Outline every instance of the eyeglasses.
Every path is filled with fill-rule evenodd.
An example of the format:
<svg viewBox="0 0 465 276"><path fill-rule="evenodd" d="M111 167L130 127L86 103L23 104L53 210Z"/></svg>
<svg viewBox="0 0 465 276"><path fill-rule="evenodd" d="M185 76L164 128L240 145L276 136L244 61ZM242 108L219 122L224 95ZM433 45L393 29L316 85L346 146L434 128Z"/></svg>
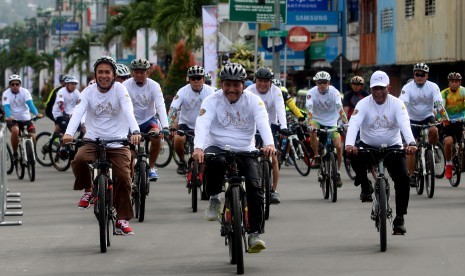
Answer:
<svg viewBox="0 0 465 276"><path fill-rule="evenodd" d="M11 86L20 86L20 83L10 83Z"/></svg>
<svg viewBox="0 0 465 276"><path fill-rule="evenodd" d="M422 78L426 76L426 74L417 73L413 74L417 77L422 77Z"/></svg>
<svg viewBox="0 0 465 276"><path fill-rule="evenodd" d="M204 77L200 76L193 76L189 78L190 80L197 81L202 79Z"/></svg>
<svg viewBox="0 0 465 276"><path fill-rule="evenodd" d="M352 85L359 86L363 86L363 84L359 83L352 83Z"/></svg>
<svg viewBox="0 0 465 276"><path fill-rule="evenodd" d="M318 81L317 84L319 85L328 84L328 81Z"/></svg>

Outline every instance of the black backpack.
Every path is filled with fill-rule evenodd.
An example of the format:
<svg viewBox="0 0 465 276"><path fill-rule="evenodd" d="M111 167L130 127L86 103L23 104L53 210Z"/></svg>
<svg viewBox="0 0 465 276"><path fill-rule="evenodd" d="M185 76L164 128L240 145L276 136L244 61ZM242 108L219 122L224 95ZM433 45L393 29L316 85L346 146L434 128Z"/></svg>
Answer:
<svg viewBox="0 0 465 276"><path fill-rule="evenodd" d="M47 100L45 104L45 115L53 121L55 121L55 119L52 112L53 108L54 103L55 105L56 95L59 89L60 89L64 86L59 86L51 91Z"/></svg>

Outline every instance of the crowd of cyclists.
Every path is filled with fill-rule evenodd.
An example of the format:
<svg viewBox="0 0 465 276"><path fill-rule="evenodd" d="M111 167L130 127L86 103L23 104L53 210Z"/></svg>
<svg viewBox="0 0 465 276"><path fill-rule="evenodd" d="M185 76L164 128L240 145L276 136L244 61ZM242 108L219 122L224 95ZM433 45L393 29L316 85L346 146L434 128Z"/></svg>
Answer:
<svg viewBox="0 0 465 276"><path fill-rule="evenodd" d="M343 154L349 156L356 175L353 185L361 186L360 201L372 201L373 186L367 175L367 162L358 153L358 148L378 148L382 145L395 148L404 148L406 154L386 159L386 166L394 182L396 209L393 232L403 234L407 233L403 216L407 214L410 187L416 187L414 172L419 129L409 124L431 124L429 131L429 143L434 146L443 138L446 162L445 175L449 180L452 176L452 144L462 136L465 111L465 88L461 86L462 76L454 71L448 75L449 86L441 91L438 85L428 80L429 68L424 62L413 65L413 80L404 85L398 98L389 94L390 78L384 71L376 71L370 76L369 91L364 90L365 80L360 76L354 76L350 81L350 90L343 95L331 84L331 75L324 71L317 72L313 78L316 85L306 93L306 112L297 108L292 97L270 69L262 66L253 74L253 82L243 66L237 63L227 63L219 73L219 88L212 87L211 76L200 65L191 66L187 71L186 85L178 90L167 112L161 86L149 77L151 64L145 59L134 59L128 67L117 63L110 57L102 56L94 63L94 79L81 91L77 90L78 80L71 75L59 75L60 86L51 91L45 113L55 124L54 132L63 134L63 144L72 143L76 132L80 129L86 139L118 139L129 137L132 144L141 142L141 133L156 132L157 136L150 141L149 164L150 168L149 177L152 182L160 178L155 164L161 149L161 139L172 137L174 150L180 161L176 171L180 176L187 173L187 161L184 156L185 136L178 135L177 130L195 132L193 159L204 164L205 154L223 152L226 146L233 151L252 151L259 147L272 161L272 182L271 203L277 204L282 201L278 193L279 172L277 150L280 135L289 135L286 107L305 131L306 136L299 136L300 140L310 137L309 151L313 152L316 167L321 157L316 129L344 127L344 131L331 133L337 155L337 186L342 187L340 171ZM113 168L115 191L116 226L120 235L135 234L128 221L135 216L131 204L131 189L134 155L127 146L113 145L106 151ZM21 76L14 74L8 78L9 87L3 92L2 101L8 128L10 132L14 161L17 157L19 127L26 123L29 133L36 133L30 114L43 118L34 105L30 92L22 86ZM239 170L245 178L250 226L248 230L249 252L259 252L267 247L260 236L264 231L264 192L261 186L257 158L243 156ZM86 144L79 148L71 164L75 178L73 189L84 191L77 205L81 209L88 209L93 199L91 173L87 165L95 160L96 145ZM224 158L212 158L206 164L207 192L209 203L205 211L205 220L217 221L220 214L222 185L227 164ZM439 117L444 129L439 131L435 124Z"/></svg>

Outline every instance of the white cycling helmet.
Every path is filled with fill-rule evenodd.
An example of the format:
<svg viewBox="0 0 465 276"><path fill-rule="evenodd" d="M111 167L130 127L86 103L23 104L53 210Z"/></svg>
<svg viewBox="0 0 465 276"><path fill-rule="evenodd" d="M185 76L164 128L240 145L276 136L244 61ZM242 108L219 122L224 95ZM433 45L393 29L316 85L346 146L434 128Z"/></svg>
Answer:
<svg viewBox="0 0 465 276"><path fill-rule="evenodd" d="M331 79L331 77L329 73L325 71L320 71L316 73L313 79L315 81L321 80L325 80L329 82Z"/></svg>
<svg viewBox="0 0 465 276"><path fill-rule="evenodd" d="M64 81L65 84L72 83L78 84L80 82L73 76L67 76L65 80Z"/></svg>
<svg viewBox="0 0 465 276"><path fill-rule="evenodd" d="M117 65L116 63L116 76L119 77L130 77L130 71L128 67L126 65L118 63Z"/></svg>
<svg viewBox="0 0 465 276"><path fill-rule="evenodd" d="M282 86L282 84L280 80L278 79L272 79L272 82L275 86L280 87Z"/></svg>
<svg viewBox="0 0 465 276"><path fill-rule="evenodd" d="M418 63L414 65L413 70L414 71L422 71L426 73L429 73L429 67L424 63Z"/></svg>
<svg viewBox="0 0 465 276"><path fill-rule="evenodd" d="M22 82L21 77L19 76L20 75L14 74L10 76L8 80L10 84L12 81L16 81L15 80L20 82L21 84Z"/></svg>

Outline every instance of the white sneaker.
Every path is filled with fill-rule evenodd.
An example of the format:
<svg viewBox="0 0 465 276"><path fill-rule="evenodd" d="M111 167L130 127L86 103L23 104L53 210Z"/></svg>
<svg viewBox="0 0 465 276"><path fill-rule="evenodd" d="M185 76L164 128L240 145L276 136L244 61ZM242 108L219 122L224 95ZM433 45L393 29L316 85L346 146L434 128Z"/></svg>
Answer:
<svg viewBox="0 0 465 276"><path fill-rule="evenodd" d="M208 221L215 221L219 219L221 207L221 201L220 199L210 198L209 203L209 205L205 211L205 219Z"/></svg>
<svg viewBox="0 0 465 276"><path fill-rule="evenodd" d="M248 237L248 242L249 246L248 253L258 253L265 249L266 249L265 243L260 237L258 233L250 233Z"/></svg>

